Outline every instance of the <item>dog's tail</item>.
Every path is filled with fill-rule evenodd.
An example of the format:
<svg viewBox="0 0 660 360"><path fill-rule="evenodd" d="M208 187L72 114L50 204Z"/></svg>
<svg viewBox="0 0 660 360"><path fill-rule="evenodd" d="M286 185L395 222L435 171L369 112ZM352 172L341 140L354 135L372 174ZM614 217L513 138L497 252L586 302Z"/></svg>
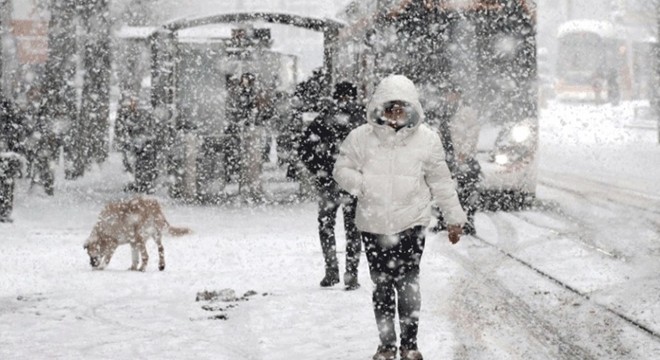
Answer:
<svg viewBox="0 0 660 360"><path fill-rule="evenodd" d="M168 231L169 235L174 236L183 236L192 233L191 229L190 229L186 227L174 227L169 225L169 222L168 225Z"/></svg>
<svg viewBox="0 0 660 360"><path fill-rule="evenodd" d="M154 200L150 205L155 213L156 221L159 222L162 228L167 228L168 235L175 236L183 236L192 233L192 229L185 227L175 227L170 225L163 213L160 204Z"/></svg>

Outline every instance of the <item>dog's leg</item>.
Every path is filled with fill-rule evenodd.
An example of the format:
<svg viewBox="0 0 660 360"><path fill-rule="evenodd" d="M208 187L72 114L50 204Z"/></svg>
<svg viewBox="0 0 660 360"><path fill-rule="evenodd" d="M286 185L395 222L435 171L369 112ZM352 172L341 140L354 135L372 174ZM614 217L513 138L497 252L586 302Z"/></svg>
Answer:
<svg viewBox="0 0 660 360"><path fill-rule="evenodd" d="M137 234L136 237L136 245L138 248L141 255L141 259L142 261L138 270L141 271L145 271L147 266L149 257L146 248L144 239L141 235Z"/></svg>
<svg viewBox="0 0 660 360"><path fill-rule="evenodd" d="M135 242L130 242L132 260L131 267L128 269L132 271L138 271L139 255L138 249Z"/></svg>
<svg viewBox="0 0 660 360"><path fill-rule="evenodd" d="M162 242L162 233L159 231L154 234L154 241L156 242L158 250L159 260L159 267L158 267L160 271L164 271L165 267L164 248Z"/></svg>
<svg viewBox="0 0 660 360"><path fill-rule="evenodd" d="M103 269L108 265L115 251L118 246L118 245L117 241L107 240L109 244L106 250L103 254L100 264L98 268L102 270Z"/></svg>

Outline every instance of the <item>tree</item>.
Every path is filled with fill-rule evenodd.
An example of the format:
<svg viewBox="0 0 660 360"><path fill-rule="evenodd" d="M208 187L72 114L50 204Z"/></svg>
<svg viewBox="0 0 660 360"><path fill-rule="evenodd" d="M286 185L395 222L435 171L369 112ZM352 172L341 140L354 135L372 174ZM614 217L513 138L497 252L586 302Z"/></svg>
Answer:
<svg viewBox="0 0 660 360"><path fill-rule="evenodd" d="M93 161L102 162L107 156L107 142L109 107L110 59L110 24L108 18L108 0L53 0L50 7L51 15L49 25L48 43L49 51L47 63L44 88L46 92L46 116L51 122L64 124L63 138L65 157L67 163L66 178L75 178L83 175L86 167ZM77 74L83 74L82 89L75 88ZM77 31L80 26L83 31Z"/></svg>
<svg viewBox="0 0 660 360"><path fill-rule="evenodd" d="M658 123L658 141L660 144L660 91L657 90L657 87L660 83L660 47L658 44L658 38L660 35L660 0L654 0L655 4L656 24L656 42L654 51L655 65L655 78L653 82L655 91L653 93L654 99L652 99Z"/></svg>
<svg viewBox="0 0 660 360"><path fill-rule="evenodd" d="M46 100L44 116L53 123L59 123L63 125L62 133L64 144L65 159L70 163L74 164L79 162L78 147L76 142L78 129L76 125L77 120L76 91L74 86L77 63L76 58L76 16L77 0L55 0L51 3L48 39L48 56L43 87Z"/></svg>
<svg viewBox="0 0 660 360"><path fill-rule="evenodd" d="M91 161L102 162L107 157L108 149L107 135L108 135L110 69L110 23L108 17L108 0L81 0L80 13L85 35L83 39L83 74L84 72L81 106L79 118L83 134L81 143L82 155L85 161L85 165Z"/></svg>
<svg viewBox="0 0 660 360"><path fill-rule="evenodd" d="M1 39L6 30L6 15L9 11L9 5L7 0L0 0L0 37ZM2 79L4 74L3 73L4 67L3 60L4 48L1 40L0 43L0 79ZM0 84L2 84L2 81L0 81Z"/></svg>

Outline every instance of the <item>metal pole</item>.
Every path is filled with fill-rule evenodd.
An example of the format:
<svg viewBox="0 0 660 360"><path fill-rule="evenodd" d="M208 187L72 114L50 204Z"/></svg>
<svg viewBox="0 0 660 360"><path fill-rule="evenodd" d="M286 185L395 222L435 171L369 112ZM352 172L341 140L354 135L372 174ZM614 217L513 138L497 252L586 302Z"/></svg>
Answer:
<svg viewBox="0 0 660 360"><path fill-rule="evenodd" d="M651 95L656 98L651 100L654 104L655 115L657 120L657 140L660 145L660 90L657 89L660 84L660 44L657 40L654 45L655 71L653 85L656 89ZM655 0L656 12L656 19L657 27L656 40L660 35L660 0Z"/></svg>
<svg viewBox="0 0 660 360"><path fill-rule="evenodd" d="M322 92L323 96L329 96L331 92L331 88L333 80L332 76L333 68L333 60L335 53L337 44L336 43L338 35L338 29L335 27L330 25L326 25L324 31L324 68L323 85Z"/></svg>
<svg viewBox="0 0 660 360"><path fill-rule="evenodd" d="M4 46L5 32L7 28L6 22L10 20L10 7L9 0L0 0L0 89L3 89L5 81L4 74L4 57L5 55L4 50Z"/></svg>

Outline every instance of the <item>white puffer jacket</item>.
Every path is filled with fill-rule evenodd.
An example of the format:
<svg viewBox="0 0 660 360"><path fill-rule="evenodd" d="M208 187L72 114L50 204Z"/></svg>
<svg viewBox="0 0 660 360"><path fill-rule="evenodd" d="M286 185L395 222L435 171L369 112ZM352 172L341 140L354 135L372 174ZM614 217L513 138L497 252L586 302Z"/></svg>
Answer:
<svg viewBox="0 0 660 360"><path fill-rule="evenodd" d="M407 77L399 75L391 75L383 80L376 89L367 109L367 124L361 126L351 132L340 147L340 154L335 164L333 175L338 184L345 190L358 197L356 224L359 230L377 234L392 235L418 225L428 226L431 219L431 206L434 202L440 207L448 224L461 225L466 221L466 217L460 205L456 192L456 187L445 162L442 144L438 134L423 123L424 115L415 86ZM417 116L412 125L396 131L387 125L377 124L377 114L384 103L395 100L404 101L411 104Z"/></svg>

